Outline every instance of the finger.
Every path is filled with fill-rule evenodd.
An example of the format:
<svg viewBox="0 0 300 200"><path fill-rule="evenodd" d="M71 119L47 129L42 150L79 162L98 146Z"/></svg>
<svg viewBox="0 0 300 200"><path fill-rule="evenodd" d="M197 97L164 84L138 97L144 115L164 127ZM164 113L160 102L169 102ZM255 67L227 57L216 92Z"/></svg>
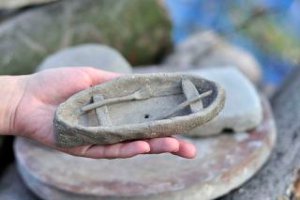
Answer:
<svg viewBox="0 0 300 200"><path fill-rule="evenodd" d="M164 138L156 138L148 140L146 140L150 146L150 152L148 153L155 154L170 152L177 152L179 149L179 143L177 139L170 137L166 137Z"/></svg>
<svg viewBox="0 0 300 200"><path fill-rule="evenodd" d="M92 81L92 84L95 85L105 82L118 77L122 75L121 74L107 71L96 69L92 67L84 67L83 69L90 77Z"/></svg>
<svg viewBox="0 0 300 200"><path fill-rule="evenodd" d="M196 147L193 144L183 140L178 139L179 143L179 149L178 151L173 153L173 154L184 158L191 159L195 158L197 153Z"/></svg>
<svg viewBox="0 0 300 200"><path fill-rule="evenodd" d="M133 141L135 142L121 143L111 145L101 146L94 145L96 146L92 146L84 151L80 156L81 156L92 158L106 158L110 159L119 158L129 158L137 155L146 153L150 151L150 147L148 143L143 141Z"/></svg>

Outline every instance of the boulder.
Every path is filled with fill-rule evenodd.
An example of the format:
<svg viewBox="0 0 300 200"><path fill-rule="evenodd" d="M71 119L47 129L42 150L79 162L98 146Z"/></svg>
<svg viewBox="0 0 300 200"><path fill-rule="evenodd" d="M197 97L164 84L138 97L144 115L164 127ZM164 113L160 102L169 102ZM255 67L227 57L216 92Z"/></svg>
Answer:
<svg viewBox="0 0 300 200"><path fill-rule="evenodd" d="M0 26L0 74L24 74L33 72L38 64L49 55L60 50L76 45L86 43L101 43L114 47L120 51L127 59L133 65L153 62L162 51L170 46L169 32L170 28L169 22L162 8L156 1L150 0L141 1L137 0L109 1L105 0L67 0L60 1L24 12L4 22Z"/></svg>

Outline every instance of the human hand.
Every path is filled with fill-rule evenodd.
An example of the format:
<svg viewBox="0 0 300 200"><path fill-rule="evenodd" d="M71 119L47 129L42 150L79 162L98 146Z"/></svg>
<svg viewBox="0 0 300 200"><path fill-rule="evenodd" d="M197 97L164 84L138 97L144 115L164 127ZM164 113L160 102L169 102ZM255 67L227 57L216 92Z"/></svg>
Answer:
<svg viewBox="0 0 300 200"><path fill-rule="evenodd" d="M71 148L58 148L55 144L55 137L53 129L53 120L56 108L59 104L63 102L72 95L93 85L101 84L118 76L117 74L86 67L80 68L64 68L47 70L31 75L21 77L19 82L22 85L23 91L12 118L13 120L11 130L22 136L27 137L70 154L78 156L94 158L127 158L141 154L146 154L171 153L186 158L191 158L195 157L196 151L194 146L188 142L171 137L158 138L152 139L127 142L104 146L96 145L89 145Z"/></svg>

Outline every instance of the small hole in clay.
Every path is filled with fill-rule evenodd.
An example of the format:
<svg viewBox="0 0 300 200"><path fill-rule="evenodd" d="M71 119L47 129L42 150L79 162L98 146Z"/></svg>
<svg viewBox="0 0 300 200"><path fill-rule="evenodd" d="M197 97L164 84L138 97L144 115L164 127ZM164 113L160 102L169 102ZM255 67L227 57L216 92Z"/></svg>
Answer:
<svg viewBox="0 0 300 200"><path fill-rule="evenodd" d="M223 128L222 132L225 133L230 134L234 133L234 130L231 128Z"/></svg>
<svg viewBox="0 0 300 200"><path fill-rule="evenodd" d="M150 117L149 114L145 114L144 118L147 119Z"/></svg>

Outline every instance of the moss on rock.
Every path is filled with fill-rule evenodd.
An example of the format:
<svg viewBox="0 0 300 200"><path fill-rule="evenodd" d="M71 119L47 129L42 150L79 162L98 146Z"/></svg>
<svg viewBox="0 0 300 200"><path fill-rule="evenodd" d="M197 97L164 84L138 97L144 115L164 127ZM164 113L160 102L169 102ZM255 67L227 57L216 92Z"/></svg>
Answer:
<svg viewBox="0 0 300 200"><path fill-rule="evenodd" d="M132 65L136 65L152 63L162 51L170 46L170 24L163 10L156 1L150 0L87 0L66 0L35 9L19 15L1 24L0 29L0 74L25 74L33 72L35 68L44 58L58 50L71 46L86 43L102 43L113 47L120 51Z"/></svg>

